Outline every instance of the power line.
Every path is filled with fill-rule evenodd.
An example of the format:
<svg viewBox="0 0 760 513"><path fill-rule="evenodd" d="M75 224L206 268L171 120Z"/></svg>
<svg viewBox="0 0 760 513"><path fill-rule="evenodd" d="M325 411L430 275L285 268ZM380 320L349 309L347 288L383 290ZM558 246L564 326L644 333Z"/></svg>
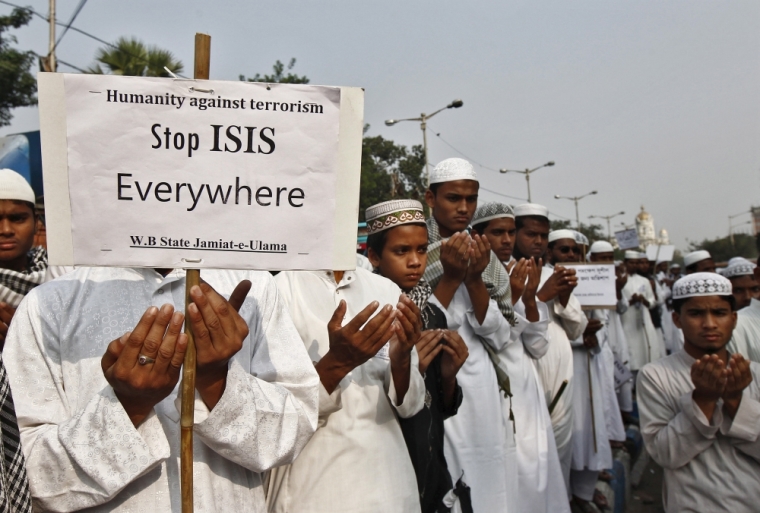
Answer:
<svg viewBox="0 0 760 513"><path fill-rule="evenodd" d="M494 194L508 198L526 202L528 200L525 198L521 198L501 193L481 186L481 187L478 189L487 191L493 194Z"/></svg>
<svg viewBox="0 0 760 513"><path fill-rule="evenodd" d="M80 0L80 1L67 24L66 25L63 31L56 42L54 46L53 51L55 50L65 35L84 6L87 0Z"/></svg>
<svg viewBox="0 0 760 513"><path fill-rule="evenodd" d="M478 166L491 171L498 172L498 170L484 165L478 162L462 152L447 141L442 137L440 133L434 131L434 134L445 144L465 158L471 162L477 164Z"/></svg>

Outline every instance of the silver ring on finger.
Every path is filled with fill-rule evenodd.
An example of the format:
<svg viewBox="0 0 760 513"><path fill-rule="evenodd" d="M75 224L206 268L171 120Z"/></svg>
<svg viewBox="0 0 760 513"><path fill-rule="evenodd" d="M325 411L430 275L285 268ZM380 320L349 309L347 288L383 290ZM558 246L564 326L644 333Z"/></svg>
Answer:
<svg viewBox="0 0 760 513"><path fill-rule="evenodd" d="M150 357L143 354L139 354L138 359L138 363L141 365L153 364L156 360L155 359Z"/></svg>

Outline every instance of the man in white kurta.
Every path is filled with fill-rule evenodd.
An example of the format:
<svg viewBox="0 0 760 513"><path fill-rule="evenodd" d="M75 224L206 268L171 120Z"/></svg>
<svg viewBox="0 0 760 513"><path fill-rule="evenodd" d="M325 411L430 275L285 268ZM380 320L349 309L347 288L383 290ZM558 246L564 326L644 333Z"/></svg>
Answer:
<svg viewBox="0 0 760 513"><path fill-rule="evenodd" d="M561 267L559 258L554 259L547 250L546 256L558 265L548 264L542 271L541 283L538 298L546 301L550 316L550 322L547 332L549 343L549 349L544 357L534 362L543 387L547 404L551 404L561 389L563 382L567 381L567 385L551 413L551 417L558 453L562 468L567 494L570 489L570 473L572 458L574 371L573 353L570 340L576 339L582 335L588 322L576 297L571 292L577 283L574 270ZM549 234L547 244L555 244L561 239L567 242L570 252L563 256L569 261L576 261L580 255L573 232L569 230L558 230ZM549 287L549 280L564 282L561 296L556 287ZM521 243L518 229L518 249Z"/></svg>
<svg viewBox="0 0 760 513"><path fill-rule="evenodd" d="M537 283L530 283L532 276L528 276L528 282L517 285L523 292L515 305L517 323L502 335L509 336L509 340L498 353L510 380L513 398L502 398L507 425L513 425L518 480L512 478L515 512L552 513L569 510L564 482L549 414L543 391L533 361L543 358L548 349L548 339L546 333L549 323L548 310L545 304L535 299ZM513 240L499 244L499 238L514 231L514 213L508 205L497 203L487 203L478 207L473 220L473 228L486 235L492 247L505 247L507 251L495 252L503 262L511 260ZM536 320L531 323L526 317L526 302L530 305ZM508 419L510 408L513 413L514 423Z"/></svg>
<svg viewBox="0 0 760 513"><path fill-rule="evenodd" d="M739 353L752 361L760 363L760 300L752 299L750 305L738 311L737 316L737 324L728 347L729 352L734 353Z"/></svg>
<svg viewBox="0 0 760 513"><path fill-rule="evenodd" d="M445 313L449 329L456 330L467 345L469 355L456 377L463 393L463 400L457 415L444 421L445 455L453 481L461 479L471 488L472 505L475 512L516 512L516 497L510 495L515 489L517 467L515 459L510 457L514 449L512 427L504 414L500 388L510 386L497 374L490 353L499 353L511 341L511 326L517 322L514 315L508 274L496 255L491 251L488 239L477 234L470 235L467 230L476 209L479 185L473 166L463 159L454 158L441 161L431 173L430 187L426 193L426 202L433 212L428 222L428 264L425 271L425 279L435 291L430 300Z"/></svg>
<svg viewBox="0 0 760 513"><path fill-rule="evenodd" d="M638 274L638 261L641 257L640 253L633 251L626 251L625 256L628 269L628 278L622 293L630 306L622 316L623 326L631 357L630 365L631 371L639 371L645 364L665 356L665 349L654 328L648 308L655 304L656 300L649 280Z"/></svg>
<svg viewBox="0 0 760 513"><path fill-rule="evenodd" d="M37 508L47 511L71 511L90 508L94 511L180 512L181 508L179 481L179 415L178 386L136 428L101 370L101 359L109 342L134 329L147 307L169 304L182 311L185 301L185 271L174 270L163 276L153 269L81 268L33 290L21 304L11 326L4 356L12 384L34 500ZM241 348L229 362L224 393L211 411L196 392L194 437L194 503L196 511L266 511L261 472L294 460L314 431L317 421L318 379L269 273L203 270L203 279L224 296L229 296L240 280L249 279L253 285L239 312L250 331Z"/></svg>
<svg viewBox="0 0 760 513"><path fill-rule="evenodd" d="M695 273L680 279L673 287L674 309L680 317L686 340L684 350L647 365L640 371L637 380L637 392L641 421L641 430L647 450L656 462L664 468L663 502L667 512L704 512L721 511L745 513L758 511L760 486L760 365L743 359L740 355L729 356L724 347L731 335L735 314L730 317L717 308L731 312L728 301L720 298L731 295L730 282L714 273ZM686 301L679 307L675 302L680 298Z"/></svg>
<svg viewBox="0 0 760 513"><path fill-rule="evenodd" d="M414 513L420 510L416 477L396 414L407 419L417 413L424 405L425 385L419 370L416 351L412 351L409 385L402 402L398 400L395 384L392 377L388 342L375 355L348 373L330 394L320 382L319 389L319 427L296 461L271 472L267 501L271 512L332 513L380 513L387 512ZM338 284L332 271L289 271L278 274L275 279L308 354L313 362L318 362L331 350L328 323L342 299L346 305L346 323L375 300L381 307L398 305L401 291L394 282L363 269L343 272Z"/></svg>

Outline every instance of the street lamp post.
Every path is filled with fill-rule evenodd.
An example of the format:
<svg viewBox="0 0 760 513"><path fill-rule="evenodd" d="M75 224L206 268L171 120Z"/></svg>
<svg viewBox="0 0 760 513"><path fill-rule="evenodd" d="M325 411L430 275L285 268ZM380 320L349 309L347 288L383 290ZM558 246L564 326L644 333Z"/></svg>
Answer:
<svg viewBox="0 0 760 513"><path fill-rule="evenodd" d="M580 196L568 197L559 195L555 195L555 199L567 199L573 201L575 205L576 219L577 228L580 233L581 229L581 226L579 218L578 201L590 195L595 195L598 191L595 190Z"/></svg>
<svg viewBox="0 0 760 513"><path fill-rule="evenodd" d="M732 225L732 219L748 213L750 213L750 211L744 211L737 214L728 216L729 224L729 235L732 246L733 247L735 247L733 229L733 227L743 225L741 224L746 224L750 223L749 221L746 223L741 223L738 225Z"/></svg>
<svg viewBox="0 0 760 513"><path fill-rule="evenodd" d="M429 188L430 182L430 174L427 143L426 130L428 120L440 112L447 109L454 108L459 108L463 105L463 101L460 99L456 99L446 106L441 108L430 114L421 113L420 117L415 118L393 119L389 119L385 121L385 125L390 127L399 122L406 121L416 121L420 122L420 127L423 133L423 145L425 162L426 176L426 184Z"/></svg>
<svg viewBox="0 0 760 513"><path fill-rule="evenodd" d="M625 213L626 212L622 211L615 214L609 215L608 216L592 215L589 216L589 219L596 218L605 219L607 223L608 229L608 239L612 241L611 232L611 227L610 223L611 219L615 217L620 215L624 215Z"/></svg>
<svg viewBox="0 0 760 513"><path fill-rule="evenodd" d="M534 172L545 167L551 167L555 165L555 161L550 161L542 165L532 169L518 170L500 169L500 173L507 173L511 172L523 174L525 175L527 185L528 201L530 204L531 200L530 179L530 175Z"/></svg>

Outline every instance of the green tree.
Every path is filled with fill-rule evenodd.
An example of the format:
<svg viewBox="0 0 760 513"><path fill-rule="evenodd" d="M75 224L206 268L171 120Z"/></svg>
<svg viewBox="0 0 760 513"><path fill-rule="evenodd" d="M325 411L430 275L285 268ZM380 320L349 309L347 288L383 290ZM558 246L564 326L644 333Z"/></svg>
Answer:
<svg viewBox="0 0 760 513"><path fill-rule="evenodd" d="M35 96L36 90L36 78L29 72L36 59L35 53L31 51L23 52L11 47L11 43L17 43L16 37L7 33L12 28L17 29L28 24L32 16L31 11L15 7L9 16L0 16L0 126L9 125L12 118L11 109L18 107L35 105L37 101Z"/></svg>
<svg viewBox="0 0 760 513"><path fill-rule="evenodd" d="M296 63L296 58L292 58L287 66L288 74L284 76L285 66L279 59L273 66L274 73L271 75L262 75L258 73L251 78L247 78L243 75L239 75L239 79L242 81L254 82L273 83L307 84L309 84L309 79L305 76L299 76L290 72Z"/></svg>
<svg viewBox="0 0 760 513"><path fill-rule="evenodd" d="M396 198L409 198L423 200L425 188L423 171L424 165L424 153L421 145L414 145L410 151L405 146L397 144L380 136L364 136L362 148L360 197L360 219L364 219L364 212L366 208L376 203ZM365 135L370 126L365 125Z"/></svg>
<svg viewBox="0 0 760 513"><path fill-rule="evenodd" d="M689 251L701 250L701 249L709 251L711 255L716 262L726 262L731 258L737 256L742 256L754 261L758 256L758 250L756 237L746 234L740 233L734 235L734 244L731 243L730 237L726 237L713 239L705 239L700 242L690 242Z"/></svg>
<svg viewBox="0 0 760 513"><path fill-rule="evenodd" d="M102 48L98 50L95 58L97 62L94 66L88 68L88 72L94 74L109 74L129 76L165 77L172 76L164 68L168 68L173 74L182 73L183 65L181 61L176 59L170 51L162 49L156 46L149 46L134 37L130 38L121 37L113 47Z"/></svg>

